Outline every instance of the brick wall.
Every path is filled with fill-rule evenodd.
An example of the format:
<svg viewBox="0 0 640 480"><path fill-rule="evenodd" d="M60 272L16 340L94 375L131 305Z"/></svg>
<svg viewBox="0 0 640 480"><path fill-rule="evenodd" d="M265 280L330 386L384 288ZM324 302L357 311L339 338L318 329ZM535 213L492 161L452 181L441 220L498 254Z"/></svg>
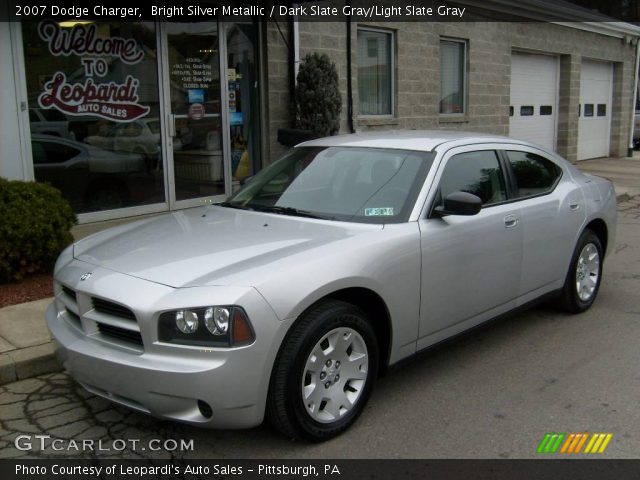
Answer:
<svg viewBox="0 0 640 480"><path fill-rule="evenodd" d="M578 110L580 87L580 66L583 58L614 62L614 82L610 155L626 156L632 110L633 70L635 59L635 47L618 38L547 23L469 22L464 23L426 22L352 24L351 46L352 52L352 70L347 73L346 40L346 22L300 22L300 55L315 51L325 53L334 61L339 73L343 105L341 117L341 132L348 132L347 75L352 74L354 125L357 131L396 129L452 129L509 135L510 80L511 52L518 51L559 55L560 61L559 100L557 134L557 151L572 161L576 160L578 136ZM357 61L357 26L387 29L395 32L396 72L395 115L391 118L363 118L358 116ZM468 80L467 113L458 119L439 115L440 64L439 40L442 36L466 40L468 44ZM289 124L288 102L287 49L271 21L267 26L269 113L269 148L272 157L283 150L275 141L277 128ZM287 28L287 22L282 19L281 28Z"/></svg>

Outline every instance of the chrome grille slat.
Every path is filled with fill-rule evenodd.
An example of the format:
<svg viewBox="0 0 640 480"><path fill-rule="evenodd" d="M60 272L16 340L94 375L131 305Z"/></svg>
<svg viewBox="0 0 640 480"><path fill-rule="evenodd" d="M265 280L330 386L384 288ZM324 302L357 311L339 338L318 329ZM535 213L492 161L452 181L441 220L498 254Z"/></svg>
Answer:
<svg viewBox="0 0 640 480"><path fill-rule="evenodd" d="M124 318L130 320L136 321L136 317L132 311L126 307L113 302L95 297L92 297L92 302L94 310L104 314L111 315L115 317Z"/></svg>
<svg viewBox="0 0 640 480"><path fill-rule="evenodd" d="M106 324L114 327L132 331L136 332L140 332L140 329L138 323L118 317L106 314L99 312L94 309L94 310L86 312L83 316L86 319L91 320L99 324Z"/></svg>
<svg viewBox="0 0 640 480"><path fill-rule="evenodd" d="M97 323L98 330L102 335L116 339L127 343L131 343L137 345L141 347L143 346L142 338L140 332L125 329L117 327L104 323Z"/></svg>
<svg viewBox="0 0 640 480"><path fill-rule="evenodd" d="M61 285L61 289L63 293L70 297L75 302L77 302L77 296L75 291L65 285Z"/></svg>

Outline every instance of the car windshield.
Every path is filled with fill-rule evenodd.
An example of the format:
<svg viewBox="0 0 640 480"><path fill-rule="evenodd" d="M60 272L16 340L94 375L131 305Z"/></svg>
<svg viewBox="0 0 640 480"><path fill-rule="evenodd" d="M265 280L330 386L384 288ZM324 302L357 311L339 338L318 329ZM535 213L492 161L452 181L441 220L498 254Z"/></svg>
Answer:
<svg viewBox="0 0 640 480"><path fill-rule="evenodd" d="M297 147L252 178L245 187L221 205L226 207L247 209L284 214L363 223L397 223L407 221L421 186L434 158L434 153L388 149L349 147Z"/></svg>

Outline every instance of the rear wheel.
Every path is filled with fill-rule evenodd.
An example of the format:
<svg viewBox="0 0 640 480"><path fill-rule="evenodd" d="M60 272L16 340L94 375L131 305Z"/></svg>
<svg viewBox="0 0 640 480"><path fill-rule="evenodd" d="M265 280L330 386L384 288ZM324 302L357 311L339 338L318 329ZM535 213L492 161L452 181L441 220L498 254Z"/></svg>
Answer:
<svg viewBox="0 0 640 480"><path fill-rule="evenodd" d="M314 441L327 440L345 431L361 413L371 392L377 374L378 350L376 337L367 317L360 309L348 303L334 300L320 303L302 317L286 338L276 361L271 380L267 412L272 425L289 437Z"/></svg>
<svg viewBox="0 0 640 480"><path fill-rule="evenodd" d="M587 228L581 235L576 246L560 299L561 305L565 310L571 313L579 313L587 310L594 302L599 289L602 274L603 254L602 245L597 235Z"/></svg>

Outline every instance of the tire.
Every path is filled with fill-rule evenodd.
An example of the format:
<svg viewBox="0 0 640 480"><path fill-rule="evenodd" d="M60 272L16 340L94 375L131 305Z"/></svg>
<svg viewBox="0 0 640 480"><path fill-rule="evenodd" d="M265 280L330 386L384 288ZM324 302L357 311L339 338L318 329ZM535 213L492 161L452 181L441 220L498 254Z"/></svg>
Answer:
<svg viewBox="0 0 640 480"><path fill-rule="evenodd" d="M560 298L560 306L569 313L581 313L590 308L597 296L602 277L603 253L601 241L592 230L586 229L581 235L578 241L572 257L570 266Z"/></svg>
<svg viewBox="0 0 640 480"><path fill-rule="evenodd" d="M328 300L320 303L304 313L285 338L275 363L271 378L267 406L267 416L274 427L290 438L317 442L330 439L344 432L360 415L372 391L378 370L378 345L375 333L367 317L358 307L342 301Z"/></svg>

